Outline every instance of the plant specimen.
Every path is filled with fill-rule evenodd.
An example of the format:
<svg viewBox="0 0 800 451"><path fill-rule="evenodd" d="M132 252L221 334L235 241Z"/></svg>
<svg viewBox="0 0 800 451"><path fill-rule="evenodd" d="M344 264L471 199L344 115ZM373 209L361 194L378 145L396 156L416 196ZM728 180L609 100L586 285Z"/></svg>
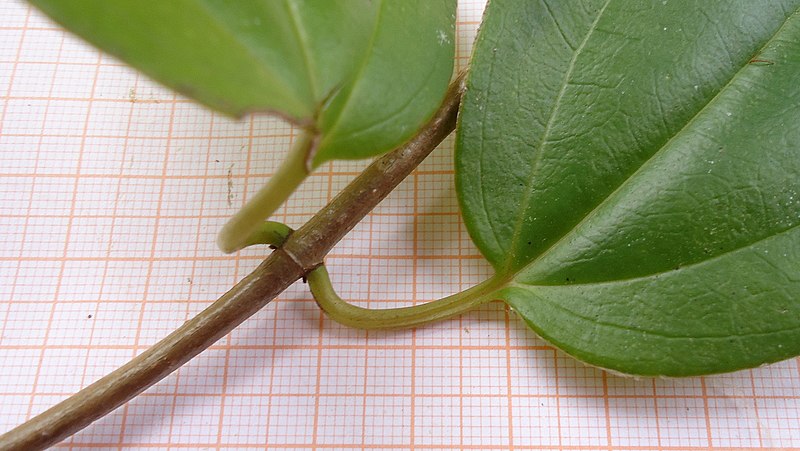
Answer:
<svg viewBox="0 0 800 451"><path fill-rule="evenodd" d="M644 376L688 376L734 371L800 355L800 181L800 83L800 1L646 2L604 0L556 1L492 0L487 7L466 80L458 78L447 95L444 91L452 70L455 1L269 1L240 3L206 0L163 2L34 0L34 4L72 30L171 87L215 109L235 115L258 110L276 111L304 131L278 175L221 231L220 247L228 253L259 242L278 247L269 259L209 309L131 363L0 441L19 446L45 444L76 430L104 412L86 406L111 409L128 400L221 337L300 277L306 277L317 302L334 320L362 328L409 327L448 317L497 299L508 303L537 334L581 361L616 372ZM456 185L463 217L472 239L496 271L493 277L467 291L424 305L392 310L369 310L349 305L335 294L322 263L325 253L409 172L452 129L457 111ZM267 219L308 173L325 160L374 156L399 147L376 162L324 210L296 232Z"/></svg>

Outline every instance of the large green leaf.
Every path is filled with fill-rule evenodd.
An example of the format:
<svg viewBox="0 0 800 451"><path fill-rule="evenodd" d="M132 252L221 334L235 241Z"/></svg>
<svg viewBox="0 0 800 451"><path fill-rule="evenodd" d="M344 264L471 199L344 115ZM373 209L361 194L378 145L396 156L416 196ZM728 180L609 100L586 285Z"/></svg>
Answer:
<svg viewBox="0 0 800 451"><path fill-rule="evenodd" d="M207 0L32 0L33 4L76 33L166 85L217 110L237 116L254 111L273 111L320 133L310 162L314 167L330 159L362 158L382 153L408 139L433 112L443 96L452 71L454 43L455 0L255 0L241 1Z"/></svg>
<svg viewBox="0 0 800 451"><path fill-rule="evenodd" d="M507 301L541 337L589 364L633 374L681 376L731 371L800 355L800 46L800 1L665 1L647 2L607 0L561 1L491 0L477 41L457 138L457 185L465 221L473 240L496 269L500 297Z"/></svg>

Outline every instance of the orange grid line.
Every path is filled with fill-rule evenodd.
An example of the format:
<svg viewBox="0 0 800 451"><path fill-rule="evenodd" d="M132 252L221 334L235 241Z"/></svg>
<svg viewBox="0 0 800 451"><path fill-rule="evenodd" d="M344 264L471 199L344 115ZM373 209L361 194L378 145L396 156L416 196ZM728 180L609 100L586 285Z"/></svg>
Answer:
<svg viewBox="0 0 800 451"><path fill-rule="evenodd" d="M29 419L32 415L34 402L45 359L46 347L51 333L60 291L61 291L66 267L66 258L60 266L52 301L43 340L44 345L41 349L32 387L30 399L25 417ZM72 194L69 209L70 213L67 224L64 245L62 251L62 258L68 256L70 238L75 217L74 213L76 209L78 188L78 182L85 149L86 141L84 137L81 142L80 149L77 159L77 174L72 189ZM99 71L99 64L101 57L101 53L97 52L97 63L95 72L95 76L92 83L92 93L96 89L97 83L97 75ZM92 104L90 101L87 107L87 111L83 127L85 133L89 126L91 108ZM29 7L28 16L30 16L32 7Z"/></svg>
<svg viewBox="0 0 800 451"><path fill-rule="evenodd" d="M174 123L175 111L175 102L171 103L168 129L169 133L166 140L164 161L162 167L162 178L159 187L156 204L156 217L152 232L150 252L149 256L146 260L147 264L147 274L145 279L142 299L138 317L136 331L134 339L134 346L137 347L140 342L146 307L152 283L155 259L159 234L160 212L163 206L163 202L166 182L166 176L168 169L169 156L171 151L171 137ZM130 404L123 405L122 422L119 438L120 443L124 443L124 436L129 410ZM176 391L177 388L180 372L179 370L176 374ZM172 407L174 415L175 403L175 397L173 397L173 403ZM132 353L131 358L136 357L136 352Z"/></svg>

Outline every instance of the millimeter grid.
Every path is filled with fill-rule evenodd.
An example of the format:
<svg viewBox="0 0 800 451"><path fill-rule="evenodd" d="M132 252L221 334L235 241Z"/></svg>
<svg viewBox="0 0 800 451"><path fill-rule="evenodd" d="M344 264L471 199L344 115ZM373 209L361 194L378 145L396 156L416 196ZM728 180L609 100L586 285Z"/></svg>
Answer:
<svg viewBox="0 0 800 451"><path fill-rule="evenodd" d="M0 291L0 431L8 430L126 362L196 314L256 266L268 251L252 248L233 256L222 255L213 244L219 227L271 175L296 136L291 126L266 116L250 116L238 122L212 113L162 88L55 27L37 12L17 0L0 4L0 199ZM800 369L796 360L722 376L676 380L624 379L583 366L534 337L510 310L496 303L456 319L410 331L366 332L340 327L322 315L303 284L297 283L262 311L184 367L125 406L60 445L64 449L452 449L679 450L800 448ZM333 250L327 262L340 295L363 305L380 308L419 303L459 291L485 279L492 271L471 243L461 222L453 187L452 137ZM298 227L336 194L367 162L335 162L318 169L276 217ZM457 34L458 68L466 66L485 2L460 1Z"/></svg>

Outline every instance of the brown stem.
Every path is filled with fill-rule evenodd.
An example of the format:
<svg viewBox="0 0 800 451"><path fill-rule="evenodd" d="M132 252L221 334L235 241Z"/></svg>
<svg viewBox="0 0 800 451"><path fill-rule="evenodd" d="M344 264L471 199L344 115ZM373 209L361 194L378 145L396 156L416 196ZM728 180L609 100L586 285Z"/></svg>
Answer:
<svg viewBox="0 0 800 451"><path fill-rule="evenodd" d="M311 220L291 235L282 248L274 252L251 273L206 309L136 358L67 399L0 437L0 450L27 450L42 449L61 441L130 400L174 371L225 335L268 303L295 281L320 264L330 249L401 182L454 128L461 95L464 88L463 77L459 77L451 86L441 108L411 141L374 162Z"/></svg>

